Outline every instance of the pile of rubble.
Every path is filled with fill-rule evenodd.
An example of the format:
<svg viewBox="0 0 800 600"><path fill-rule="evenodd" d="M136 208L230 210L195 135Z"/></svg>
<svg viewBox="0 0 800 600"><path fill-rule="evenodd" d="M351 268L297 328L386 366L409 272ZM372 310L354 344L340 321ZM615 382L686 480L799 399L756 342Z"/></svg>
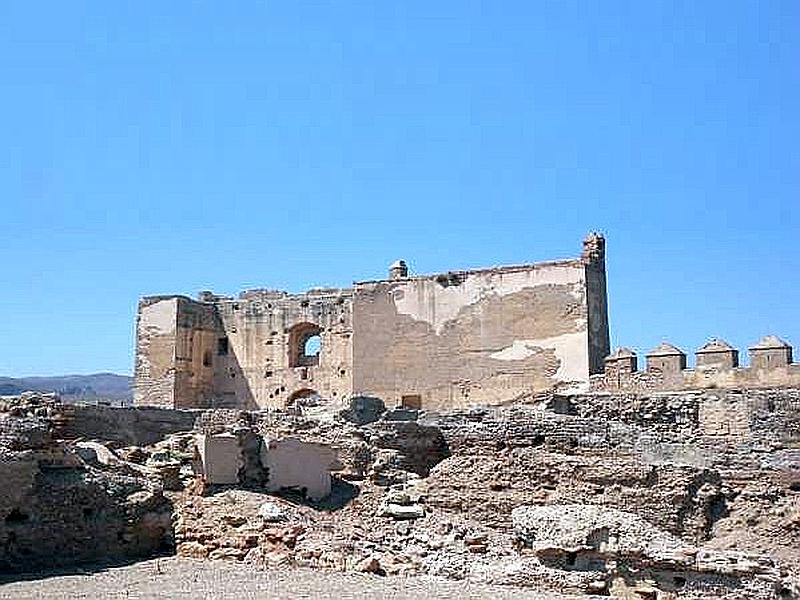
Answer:
<svg viewBox="0 0 800 600"><path fill-rule="evenodd" d="M534 398L530 404L438 415L387 409L376 399L357 398L334 419L316 419L298 412L213 410L196 413L190 429L163 434L158 442L142 445L99 439L56 440L60 409L54 398L0 405L0 438L6 453L1 467L20 492L0 505L1 564L9 565L27 552L46 556L30 543L19 545L21 530L33 541L55 527L59 543L76 546L89 535L101 536L95 554L148 553L167 542L182 556L286 568L294 566L367 572L379 575L426 574L563 592L629 598L721 598L738 599L800 598L800 467L793 390L774 390L767 430L758 415L734 436L707 433L702 417L711 392L635 399L649 410L647 419L625 408L628 398L611 396ZM108 499L95 502L83 516L60 514L68 500L85 493ZM58 533L55 519L75 525ZM30 506L27 524L17 513ZM171 419L160 415L159 430Z"/></svg>
<svg viewBox="0 0 800 600"><path fill-rule="evenodd" d="M125 464L110 466L117 459L101 445L96 451L91 444L71 443L52 437L59 406L56 398L47 395L27 394L20 398L4 399L0 403L0 450L0 572L47 568L79 562L110 561L150 556L168 550L172 545L172 505L165 495L157 472L126 468Z"/></svg>
<svg viewBox="0 0 800 600"><path fill-rule="evenodd" d="M654 526L632 513L594 505L549 505L517 508L512 513L516 536L525 548L529 549L536 560L526 565L531 572L568 572L573 577L570 586L620 597L685 598L734 597L758 599L789 597L792 583L786 580L773 560L763 555L702 550Z"/></svg>

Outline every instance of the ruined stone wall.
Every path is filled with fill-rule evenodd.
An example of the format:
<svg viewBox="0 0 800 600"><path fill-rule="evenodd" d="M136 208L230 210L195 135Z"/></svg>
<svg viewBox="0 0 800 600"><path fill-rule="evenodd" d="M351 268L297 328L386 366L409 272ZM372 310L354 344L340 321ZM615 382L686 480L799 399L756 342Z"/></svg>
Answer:
<svg viewBox="0 0 800 600"><path fill-rule="evenodd" d="M587 382L590 368L589 306L585 262L576 260L445 274L356 284L354 304L354 388L356 392L381 397L390 405L415 402L416 395L425 409L506 402L532 391L549 389L558 384Z"/></svg>
<svg viewBox="0 0 800 600"><path fill-rule="evenodd" d="M294 295L283 292L257 290L242 293L238 299L217 299L216 306L227 343L227 354L215 356L213 387L217 396L224 399L223 406L258 407L284 407L298 401L313 399L316 395L333 404L346 400L352 389L352 291L345 289L325 289ZM319 335L321 341L319 357L303 356L303 344L310 335Z"/></svg>
<svg viewBox="0 0 800 600"><path fill-rule="evenodd" d="M800 387L800 363L780 364L765 364L759 361L760 356L751 356L751 366L730 366L724 364L698 365L694 368L664 368L670 363L663 363L655 357L648 357L649 363L645 371L641 371L636 368L620 368L620 363L623 359L629 365L631 358L616 359L613 355L606 358L605 371L591 376L591 389L600 392L633 392L646 393L660 391L673 391L721 388L730 389L748 389L790 387ZM685 366L685 355L682 362Z"/></svg>
<svg viewBox="0 0 800 600"><path fill-rule="evenodd" d="M505 403L531 393L555 388L570 389L588 386L589 375L598 371L609 348L603 237L593 234L585 240L581 259L408 278L405 265L393 269L391 280L358 283L353 289L317 289L301 294L264 290L247 291L234 298L203 292L197 302L181 296L155 296L141 300L137 324L137 352L135 404L189 408L269 408L317 404L336 410L354 393L376 395L389 403L427 409ZM319 354L304 352L305 342L316 335L321 339Z"/></svg>
<svg viewBox="0 0 800 600"><path fill-rule="evenodd" d="M604 394L594 393L571 396L565 406L559 406L558 396L553 402L554 412L621 422L647 428L662 435L663 430L681 433L675 440L690 441L693 436L706 436L716 444L720 438L758 438L769 443L796 445L800 440L800 389L716 389L684 392L622 393ZM701 458L708 461L710 455Z"/></svg>
<svg viewBox="0 0 800 600"><path fill-rule="evenodd" d="M182 296L153 296L144 298L139 303L137 319L137 338L134 395L134 404L142 406L161 406L179 408L201 408L214 406L213 374L214 349L222 330L214 307Z"/></svg>
<svg viewBox="0 0 800 600"><path fill-rule="evenodd" d="M337 290L315 290L299 295L260 290L244 292L236 299L204 294L202 302L179 296L161 296L144 298L140 303L137 321L137 346L135 400L136 406L166 406L178 408L259 407L284 407L292 403L317 398L336 403L349 397L352 390L352 291ZM320 335L321 345L319 356L304 356L303 343L313 335Z"/></svg>
<svg viewBox="0 0 800 600"><path fill-rule="evenodd" d="M158 485L138 472L115 472L101 470L83 460L73 445L58 439L65 425L60 410L81 410L54 404L52 400L36 397L3 403L12 411L0 415L0 479L2 486L0 497L0 573L55 567L83 562L115 562L150 556L168 549L172 543L171 504ZM108 409L130 415L142 409ZM112 429L106 432L114 437L118 432Z"/></svg>
<svg viewBox="0 0 800 600"><path fill-rule="evenodd" d="M140 446L153 444L172 433L192 430L201 411L180 410L150 407L120 407L62 404L55 409L53 436L64 440L89 439L103 440L117 446Z"/></svg>
<svg viewBox="0 0 800 600"><path fill-rule="evenodd" d="M790 389L765 390L717 390L648 394L586 394L551 397L542 405L474 409L431 418L427 422L440 427L453 456L435 467L427 481L427 503L448 510L470 511L471 516L498 527L507 527L509 512L519 505L580 502L634 511L649 522L695 543L709 537L716 522L750 499L741 490L757 495L757 503L768 503L780 496L781 502L792 503L800 471L796 467L796 447L800 439L800 391ZM771 495L762 492L767 483L774 488ZM794 542L784 539L780 543L790 548Z"/></svg>
<svg viewBox="0 0 800 600"><path fill-rule="evenodd" d="M136 326L136 346L134 400L135 405L166 406L175 406L175 357L178 296L152 296L141 299L138 306Z"/></svg>
<svg viewBox="0 0 800 600"><path fill-rule="evenodd" d="M220 358L216 356L218 340L224 336L215 306L180 297L178 298L175 355L175 408L207 408L219 405L214 385L215 370L219 368Z"/></svg>

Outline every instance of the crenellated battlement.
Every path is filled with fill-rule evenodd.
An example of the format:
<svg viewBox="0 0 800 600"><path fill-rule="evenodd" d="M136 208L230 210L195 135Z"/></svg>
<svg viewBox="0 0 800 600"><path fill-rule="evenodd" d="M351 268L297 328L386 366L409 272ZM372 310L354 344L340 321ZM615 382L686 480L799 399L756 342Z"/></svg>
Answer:
<svg viewBox="0 0 800 600"><path fill-rule="evenodd" d="M604 359L604 372L591 377L591 388L596 391L663 391L714 388L800 387L800 364L792 362L793 349L791 345L774 335L767 335L749 348L749 366L739 366L739 350L723 340L714 338L695 351L695 368L687 368L687 354L679 348L664 341L645 355L644 371L639 370L637 353L628 348L620 347Z"/></svg>

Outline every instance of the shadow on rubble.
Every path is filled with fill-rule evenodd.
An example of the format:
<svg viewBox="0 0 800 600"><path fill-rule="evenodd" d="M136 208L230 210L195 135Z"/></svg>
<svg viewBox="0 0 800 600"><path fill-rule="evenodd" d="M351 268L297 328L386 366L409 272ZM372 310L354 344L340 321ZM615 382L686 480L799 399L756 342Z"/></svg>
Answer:
<svg viewBox="0 0 800 600"><path fill-rule="evenodd" d="M154 561L153 568L154 574L161 574L161 566L157 559L172 559L175 555L174 546L150 555L94 561L70 565L40 566L23 570L0 571L0 586L16 582L44 580L52 577L73 576L92 576L112 569L125 567L148 561Z"/></svg>
<svg viewBox="0 0 800 600"><path fill-rule="evenodd" d="M44 493L34 496L25 507L15 509L0 522L0 585L17 581L28 581L68 575L88 576L114 568L123 567L146 561L175 556L175 538L172 501L162 496L145 499L139 491L136 502L122 501L118 495L105 494L103 488L70 486L61 489L51 479L47 497ZM69 477L61 468L56 474L69 482ZM44 510L40 503L44 496ZM159 570L157 560L154 569ZM39 479L46 479L41 473Z"/></svg>
<svg viewBox="0 0 800 600"><path fill-rule="evenodd" d="M287 489L283 490L277 495L292 504L308 506L320 511L335 512L342 509L359 495L360 489L355 485L337 477L332 478L331 493L327 496L317 501L312 500L308 498L300 491L292 489Z"/></svg>

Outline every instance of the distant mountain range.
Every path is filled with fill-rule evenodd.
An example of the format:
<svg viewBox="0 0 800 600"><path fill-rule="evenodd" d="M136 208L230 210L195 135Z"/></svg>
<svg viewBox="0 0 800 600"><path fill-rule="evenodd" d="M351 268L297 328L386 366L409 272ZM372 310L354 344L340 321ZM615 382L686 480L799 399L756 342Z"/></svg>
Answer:
<svg viewBox="0 0 800 600"><path fill-rule="evenodd" d="M93 401L98 400L111 401L116 404L121 402L132 403L132 377L110 373L99 373L88 375L73 375L46 377L28 377L20 378L0 377L0 395L16 395L26 391L56 392L66 401Z"/></svg>

